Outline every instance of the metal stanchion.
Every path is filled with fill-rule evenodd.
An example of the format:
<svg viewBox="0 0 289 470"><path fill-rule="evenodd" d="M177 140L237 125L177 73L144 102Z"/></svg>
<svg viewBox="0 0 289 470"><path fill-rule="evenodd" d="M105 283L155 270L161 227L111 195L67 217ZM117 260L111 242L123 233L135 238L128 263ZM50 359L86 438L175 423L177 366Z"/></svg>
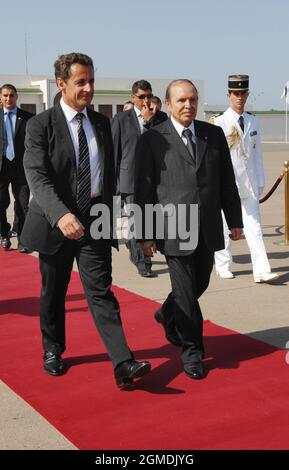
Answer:
<svg viewBox="0 0 289 470"><path fill-rule="evenodd" d="M289 161L284 161L284 175L285 185L284 189L285 195L285 233L284 244L288 245L289 243Z"/></svg>
<svg viewBox="0 0 289 470"><path fill-rule="evenodd" d="M289 245L289 161L284 161L284 193L285 197L284 201L285 207L285 224L284 229L285 231L284 236L284 240L280 242L276 242L275 244L282 245Z"/></svg>

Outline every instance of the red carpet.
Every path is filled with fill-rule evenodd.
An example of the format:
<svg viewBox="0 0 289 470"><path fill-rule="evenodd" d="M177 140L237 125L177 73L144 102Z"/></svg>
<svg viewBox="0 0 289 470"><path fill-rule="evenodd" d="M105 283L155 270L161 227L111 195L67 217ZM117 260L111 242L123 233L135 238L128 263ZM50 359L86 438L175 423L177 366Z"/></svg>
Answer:
<svg viewBox="0 0 289 470"><path fill-rule="evenodd" d="M67 301L67 350L64 356L69 367L67 374L61 377L51 377L42 372L42 354L38 321L38 301L40 282L38 262L35 258L12 251L6 252L0 251L0 313L1 331L0 378L80 449L288 449L288 426L289 368L285 361L285 353L266 344L205 321L205 336L208 374L206 379L201 381L189 380L182 371L178 349L166 343L160 327L154 322L152 314L158 304L122 289L114 288L121 305L123 322L130 346L136 353L136 358L151 360L153 368L149 375L139 381L137 390L130 392L119 392L115 386L111 366L87 309L78 275L73 274Z"/></svg>

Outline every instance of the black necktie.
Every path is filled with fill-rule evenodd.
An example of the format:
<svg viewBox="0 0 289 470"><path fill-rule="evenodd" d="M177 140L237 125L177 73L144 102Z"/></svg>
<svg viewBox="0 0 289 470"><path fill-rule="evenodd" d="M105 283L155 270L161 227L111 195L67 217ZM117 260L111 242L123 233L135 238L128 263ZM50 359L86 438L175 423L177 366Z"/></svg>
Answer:
<svg viewBox="0 0 289 470"><path fill-rule="evenodd" d="M78 133L79 149L79 158L77 176L77 205L79 209L82 213L86 213L90 206L91 200L91 190L90 171L90 167L89 152L87 140L83 127L82 123L83 119L83 113L77 113L75 117L78 122L78 127L77 129Z"/></svg>
<svg viewBox="0 0 289 470"><path fill-rule="evenodd" d="M240 116L238 121L243 133L244 133L244 118L242 115Z"/></svg>
<svg viewBox="0 0 289 470"><path fill-rule="evenodd" d="M187 142L187 148L194 162L195 162L195 144L192 140L192 136L193 134L191 130L189 129L185 129L182 131L182 135L186 138Z"/></svg>

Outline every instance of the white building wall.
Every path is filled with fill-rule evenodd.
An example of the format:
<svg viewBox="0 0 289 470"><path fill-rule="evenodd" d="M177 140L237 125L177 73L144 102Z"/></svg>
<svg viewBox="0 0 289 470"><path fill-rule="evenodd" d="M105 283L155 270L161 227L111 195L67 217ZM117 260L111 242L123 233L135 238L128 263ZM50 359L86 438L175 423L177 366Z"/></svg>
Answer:
<svg viewBox="0 0 289 470"><path fill-rule="evenodd" d="M0 75L0 83L1 87L5 83L12 83L18 89L25 89L18 93L19 97L18 104L24 103L35 104L37 113L38 113L53 106L55 97L58 92L54 77L42 76L10 75ZM134 82L144 77L123 78L96 77L95 84L95 95L92 103L97 112L99 105L112 105L113 116L117 111L116 107L121 104L130 99L131 87ZM152 85L153 93L159 96L163 103L163 111L167 111L164 102L166 89L171 79L153 79L145 77ZM195 80L189 77L193 81L199 92L199 105L197 119L203 119L204 111L204 80ZM33 93L34 88L41 90L41 93L37 92Z"/></svg>
<svg viewBox="0 0 289 470"><path fill-rule="evenodd" d="M18 98L17 105L21 108L23 104L35 104L36 108L36 114L37 114L45 110L45 109L43 101L43 97L42 93L26 93L18 92Z"/></svg>

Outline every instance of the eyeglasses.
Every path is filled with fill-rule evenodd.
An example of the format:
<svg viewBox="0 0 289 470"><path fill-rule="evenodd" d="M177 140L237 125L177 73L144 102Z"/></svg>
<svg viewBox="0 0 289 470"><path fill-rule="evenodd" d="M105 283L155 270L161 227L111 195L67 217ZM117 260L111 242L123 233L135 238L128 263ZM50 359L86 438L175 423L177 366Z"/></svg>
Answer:
<svg viewBox="0 0 289 470"><path fill-rule="evenodd" d="M139 95L135 95L136 97L142 100L147 99L145 98L150 99L153 97L153 94L143 94Z"/></svg>

